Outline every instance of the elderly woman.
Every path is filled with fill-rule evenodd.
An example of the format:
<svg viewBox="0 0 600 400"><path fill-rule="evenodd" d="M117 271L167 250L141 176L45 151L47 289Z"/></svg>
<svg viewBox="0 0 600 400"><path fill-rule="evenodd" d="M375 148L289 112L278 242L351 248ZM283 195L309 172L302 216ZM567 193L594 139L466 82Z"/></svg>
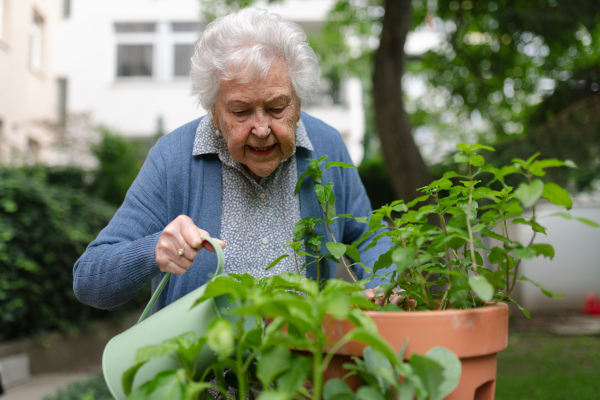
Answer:
<svg viewBox="0 0 600 400"><path fill-rule="evenodd" d="M157 304L160 309L207 282L216 267L214 248L200 236L220 237L225 256L225 273L248 273L256 276L297 271L291 256L267 272L264 268L281 254L292 251L283 245L292 241L294 225L300 218L323 214L311 184L307 180L296 197L294 191L298 176L307 169L308 160L327 155L329 160L352 163L339 132L321 121L301 112L302 103L308 101L318 84L317 59L303 32L298 26L264 10L249 8L216 20L209 24L196 46L191 73L193 91L200 103L210 114L183 126L162 138L155 145L117 213L109 224L90 245L74 266L74 290L80 301L99 308L114 309L130 299L151 280L155 288L161 274L170 271L173 275ZM331 168L325 174L327 181L334 183L337 213L350 213L356 216L365 216L371 211L370 204L356 170ZM365 226L350 219L344 219L332 227L335 237L345 243L352 243L364 234ZM321 266L320 278L335 277L335 263L327 259ZM366 252L361 261L370 267L379 255L376 248ZM313 279L317 277L316 264L312 263L302 272ZM362 268L356 268L359 279L367 276ZM323 228L321 234L327 238L329 234Z"/></svg>

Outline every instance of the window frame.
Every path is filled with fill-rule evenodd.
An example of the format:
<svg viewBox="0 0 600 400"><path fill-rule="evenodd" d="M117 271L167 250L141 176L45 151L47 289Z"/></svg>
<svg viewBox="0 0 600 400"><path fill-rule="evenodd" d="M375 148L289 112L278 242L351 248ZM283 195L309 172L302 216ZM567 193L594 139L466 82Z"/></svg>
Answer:
<svg viewBox="0 0 600 400"><path fill-rule="evenodd" d="M195 45L201 31L205 28L206 24L200 21L116 21L114 25L115 39L115 70L113 75L116 82L140 81L151 82L174 82L188 79L189 74L176 75L175 60L176 53L175 49L177 45ZM121 61L118 54L120 45L152 45L152 71L150 76L119 76L119 66ZM154 24L154 30L143 31L142 24ZM140 31L135 31L135 24L140 24ZM191 29L195 27L195 30L185 30L186 26ZM131 26L129 32L127 27L129 23Z"/></svg>
<svg viewBox="0 0 600 400"><path fill-rule="evenodd" d="M40 72L43 68L43 57L44 35L44 30L45 22L43 17L35 10L33 10L33 17L30 23L29 30L29 44L28 64L30 69L35 72Z"/></svg>

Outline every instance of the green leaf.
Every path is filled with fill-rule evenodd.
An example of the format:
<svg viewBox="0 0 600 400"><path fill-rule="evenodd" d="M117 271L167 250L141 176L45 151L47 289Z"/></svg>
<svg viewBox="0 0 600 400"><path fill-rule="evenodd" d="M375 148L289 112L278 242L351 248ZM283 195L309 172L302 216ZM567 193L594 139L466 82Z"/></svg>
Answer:
<svg viewBox="0 0 600 400"><path fill-rule="evenodd" d="M331 161L333 162L330 162L326 163L325 170L331 167L350 168L358 168L354 165L349 163L339 162Z"/></svg>
<svg viewBox="0 0 600 400"><path fill-rule="evenodd" d="M494 232L489 229L485 228L480 231L486 236L492 238L505 243L512 243L512 241L504 236Z"/></svg>
<svg viewBox="0 0 600 400"><path fill-rule="evenodd" d="M508 299L509 300L519 308L519 310L521 310L528 320L531 316L529 311L518 304L515 300L510 297L507 297Z"/></svg>
<svg viewBox="0 0 600 400"><path fill-rule="evenodd" d="M313 251L316 252L321 250L322 242L322 236L319 236L315 234L312 235L314 236L309 237L306 242L308 249Z"/></svg>
<svg viewBox="0 0 600 400"><path fill-rule="evenodd" d="M549 182L544 185L544 188L542 196L554 204L559 206L563 206L567 209L572 209L572 201L569 193L558 185L551 182Z"/></svg>
<svg viewBox="0 0 600 400"><path fill-rule="evenodd" d="M301 175L298 180L295 187L295 195L297 195L300 189L303 182L308 175L309 177L309 172L307 171L302 174Z"/></svg>
<svg viewBox="0 0 600 400"><path fill-rule="evenodd" d="M530 247L536 251L536 256L542 255L548 258L553 259L553 258L555 254L553 246L548 244L534 244Z"/></svg>
<svg viewBox="0 0 600 400"><path fill-rule="evenodd" d="M18 210L18 206L16 202L11 199L5 198L3 198L0 204L6 213L14 213Z"/></svg>
<svg viewBox="0 0 600 400"><path fill-rule="evenodd" d="M493 247L490 251L487 256L490 263L495 264L499 263L505 260L506 256L505 251L502 249L498 247Z"/></svg>
<svg viewBox="0 0 600 400"><path fill-rule="evenodd" d="M321 206L323 210L326 214L326 218L332 220L335 218L336 214L335 201L335 197L333 193L331 193L330 197L326 203L321 203Z"/></svg>
<svg viewBox="0 0 600 400"><path fill-rule="evenodd" d="M316 225L317 219L314 217L307 217L301 219L295 224L294 229L294 235L293 237L294 241L299 241L303 239L307 236L313 233Z"/></svg>
<svg viewBox="0 0 600 400"><path fill-rule="evenodd" d="M411 244L406 247L400 247L394 250L391 255L392 261L396 264L398 268L398 272L401 273L406 269L411 267L415 264L416 260L416 250L415 246Z"/></svg>
<svg viewBox="0 0 600 400"><path fill-rule="evenodd" d="M521 183L518 188L515 192L515 196L519 199L523 208L529 208L532 206L541 198L544 191L544 183L539 179L535 179L537 180L533 180L531 184Z"/></svg>
<svg viewBox="0 0 600 400"><path fill-rule="evenodd" d="M291 393L298 391L304 384L311 368L311 361L308 357L304 357L299 355L292 355L291 367L280 376L277 380L277 387L284 388Z"/></svg>
<svg viewBox="0 0 600 400"><path fill-rule="evenodd" d="M533 220L527 220L524 218L515 218L512 222L511 224L518 224L527 225L531 227L533 231L543 233L545 236L546 232L545 228Z"/></svg>
<svg viewBox="0 0 600 400"><path fill-rule="evenodd" d="M323 388L323 400L353 400L355 399L353 391L350 388L343 380L339 379L329 379L325 384Z"/></svg>
<svg viewBox="0 0 600 400"><path fill-rule="evenodd" d="M208 346L222 359L229 357L233 353L235 344L235 337L232 326L226 319L218 318L213 321L208 327L206 336Z"/></svg>
<svg viewBox="0 0 600 400"><path fill-rule="evenodd" d="M494 287L485 277L481 275L475 276L469 276L468 281L469 285L473 291L477 294L480 299L485 302L492 300L494 296Z"/></svg>
<svg viewBox="0 0 600 400"><path fill-rule="evenodd" d="M280 261L290 256L286 254L285 254L283 255L282 255L275 260L269 264L265 270L268 270L272 268L277 265Z"/></svg>
<svg viewBox="0 0 600 400"><path fill-rule="evenodd" d="M479 155L474 155L471 159L469 163L474 166L476 167L480 167L484 165L485 165L485 160L483 156Z"/></svg>
<svg viewBox="0 0 600 400"><path fill-rule="evenodd" d="M291 366L291 350L285 345L279 345L267 349L263 351L258 362L256 373L259 380L260 380L264 387L269 387L271 383L275 381L276 377L288 370Z"/></svg>
<svg viewBox="0 0 600 400"><path fill-rule="evenodd" d="M442 398L438 392L438 388L444 380L444 368L434 360L428 358L417 354L413 354L410 359L409 362L414 372L419 378L422 383L427 395L420 398L426 398L432 400L441 400Z"/></svg>
<svg viewBox="0 0 600 400"><path fill-rule="evenodd" d="M376 390L374 388L366 386L361 386L356 393L356 400L386 400L384 396Z"/></svg>
<svg viewBox="0 0 600 400"><path fill-rule="evenodd" d="M460 163L465 163L469 161L469 157L465 154L460 152L455 154L453 159L455 163L462 164Z"/></svg>
<svg viewBox="0 0 600 400"><path fill-rule="evenodd" d="M407 204L407 206L409 209L411 208L418 203L426 200L431 196L427 195L423 195L416 198Z"/></svg>
<svg viewBox="0 0 600 400"><path fill-rule="evenodd" d="M460 379L462 367L460 360L454 353L447 349L440 347L435 347L427 352L426 357L435 361L443 367L443 380L437 388L439 398L443 399L453 391L458 385Z"/></svg>
<svg viewBox="0 0 600 400"><path fill-rule="evenodd" d="M320 161L318 162L313 162L309 163L308 168L308 173L315 183L319 183L319 185L322 181L322 172L320 168L321 163Z"/></svg>
<svg viewBox="0 0 600 400"><path fill-rule="evenodd" d="M178 376L178 371L167 370L160 373L155 377L152 383L148 388L148 400L162 400L166 399L173 400L183 400L184 398L185 390Z"/></svg>
<svg viewBox="0 0 600 400"><path fill-rule="evenodd" d="M368 217L356 217L350 214L341 214L336 217L337 218L350 218L354 220L359 223L368 223L369 219Z"/></svg>
<svg viewBox="0 0 600 400"><path fill-rule="evenodd" d="M359 263L361 260L361 256L359 251L355 246L351 245L345 245L346 247L346 255L356 262Z"/></svg>
<svg viewBox="0 0 600 400"><path fill-rule="evenodd" d="M593 221L586 218L580 217L579 217L574 218L578 221L583 223L589 226L597 228L600 227L600 225L597 223Z"/></svg>
<svg viewBox="0 0 600 400"><path fill-rule="evenodd" d="M396 383L397 377L390 362L383 353L376 350L373 347L369 346L363 350L363 357L366 369L376 377L380 388L386 387Z"/></svg>
<svg viewBox="0 0 600 400"><path fill-rule="evenodd" d="M137 364L125 371L122 377L122 383L124 392L128 397L131 392L134 379L137 372L142 366L146 364L147 361L137 363Z"/></svg>
<svg viewBox="0 0 600 400"><path fill-rule="evenodd" d="M566 295L553 292L547 289L539 283L524 276L519 277L519 281L523 281L528 282L539 288L542 292L542 293L548 297L553 298L562 298Z"/></svg>
<svg viewBox="0 0 600 400"><path fill-rule="evenodd" d="M347 246L342 243L326 242L326 246L330 253L337 259L341 258L345 253L346 251L346 247Z"/></svg>
<svg viewBox="0 0 600 400"><path fill-rule="evenodd" d="M177 349L176 345L170 344L172 345L152 345L141 348L137 351L135 359L136 363L141 363L146 362L152 359L157 359L161 358L168 357Z"/></svg>
<svg viewBox="0 0 600 400"><path fill-rule="evenodd" d="M535 250L529 247L526 247L518 246L512 249L512 250L515 256L522 259L530 259L536 256L537 254Z"/></svg>
<svg viewBox="0 0 600 400"><path fill-rule="evenodd" d="M333 183L329 182L326 186L323 186L319 184L315 185L315 192L320 203L327 203L333 193Z"/></svg>
<svg viewBox="0 0 600 400"><path fill-rule="evenodd" d="M469 203L466 201L461 201L456 203L458 204L457 205L465 215L469 215L469 219L473 219L477 217L477 214L478 204L476 201L472 201L469 209Z"/></svg>
<svg viewBox="0 0 600 400"><path fill-rule="evenodd" d="M375 213L370 217L369 222L369 229L374 231L377 230L382 227L381 221L384 215Z"/></svg>

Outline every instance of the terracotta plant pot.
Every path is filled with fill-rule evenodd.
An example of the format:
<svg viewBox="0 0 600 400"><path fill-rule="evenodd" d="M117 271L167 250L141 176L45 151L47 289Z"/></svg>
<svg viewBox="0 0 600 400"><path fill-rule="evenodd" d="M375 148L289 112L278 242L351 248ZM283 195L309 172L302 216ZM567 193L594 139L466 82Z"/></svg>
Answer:
<svg viewBox="0 0 600 400"><path fill-rule="evenodd" d="M440 346L446 348L456 354L461 359L462 373L458 387L445 400L493 400L495 392L497 353L508 346L508 307L504 302L494 305L466 310L423 311L407 312L366 312L378 326L379 334L398 352L408 338L408 343L405 355L407 359L414 353L425 354L432 348ZM342 378L348 371L342 369L342 365L350 360L350 356L362 356L365 345L357 342L352 342L342 347L330 365L326 378ZM355 326L347 321L335 321L329 325L328 333L332 341L336 341ZM346 382L351 386L359 382Z"/></svg>

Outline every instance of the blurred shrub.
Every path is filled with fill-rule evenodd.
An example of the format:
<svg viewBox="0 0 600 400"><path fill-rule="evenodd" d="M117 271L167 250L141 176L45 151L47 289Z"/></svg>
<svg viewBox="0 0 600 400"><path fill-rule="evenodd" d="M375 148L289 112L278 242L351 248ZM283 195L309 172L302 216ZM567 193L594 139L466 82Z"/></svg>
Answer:
<svg viewBox="0 0 600 400"><path fill-rule="evenodd" d="M137 175L144 157L140 146L110 131L106 128L100 127L101 141L92 147L92 152L99 162L99 167L93 173L93 180L92 189L94 194L98 197L105 200L110 203L117 206L121 205L129 187Z"/></svg>
<svg viewBox="0 0 600 400"><path fill-rule="evenodd" d="M103 227L107 225L139 170L140 161L135 146L103 129L101 142L93 149L100 162L97 170L87 171L74 167L30 167L16 168L0 167L0 342L27 336L39 336L52 329L71 331L85 325L94 318L113 314L84 305L75 298L72 288L72 269L75 262ZM149 293L145 289L136 299L120 310L127 311L142 304Z"/></svg>
<svg viewBox="0 0 600 400"><path fill-rule="evenodd" d="M103 375L100 374L88 379L71 383L66 388L60 389L54 394L43 397L43 400L114 400L105 382Z"/></svg>
<svg viewBox="0 0 600 400"><path fill-rule="evenodd" d="M381 154L367 159L364 159L358 168L359 175L364 185L373 208L374 209L378 208L386 204L390 203L396 199L391 185L383 156Z"/></svg>
<svg viewBox="0 0 600 400"><path fill-rule="evenodd" d="M50 329L71 330L87 321L98 312L80 303L75 297L72 290L72 268L75 262L103 226L107 224L116 209L102 201L89 196L83 191L68 186L48 183L49 175L57 176L57 169L50 174L43 168L25 169L13 169L1 168L0 173L0 310L0 341L31 335L41 334Z"/></svg>

